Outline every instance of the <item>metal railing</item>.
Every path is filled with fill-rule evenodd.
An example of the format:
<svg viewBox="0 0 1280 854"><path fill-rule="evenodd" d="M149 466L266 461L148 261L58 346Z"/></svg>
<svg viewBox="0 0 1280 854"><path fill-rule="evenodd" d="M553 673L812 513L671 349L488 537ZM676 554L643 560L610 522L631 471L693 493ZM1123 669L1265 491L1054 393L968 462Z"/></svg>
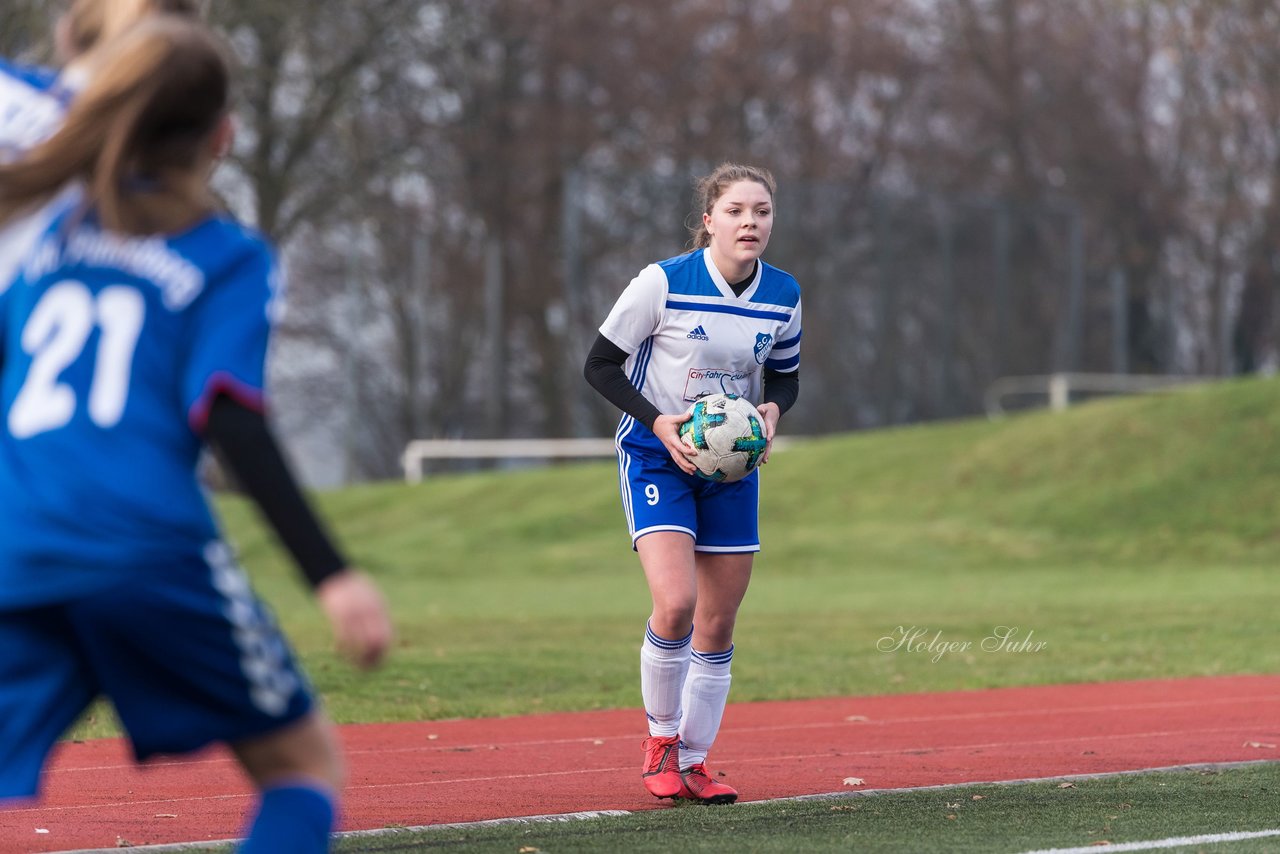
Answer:
<svg viewBox="0 0 1280 854"><path fill-rule="evenodd" d="M483 440L452 439L438 440L415 440L408 443L401 455L401 463L406 483L420 483L424 476L424 462L428 460L493 459L579 459L616 457L617 447L613 438L576 438L572 439L517 439ZM784 451L796 441L798 437L779 437L774 441L773 452Z"/></svg>
<svg viewBox="0 0 1280 854"><path fill-rule="evenodd" d="M1049 408L1054 411L1062 411L1070 407L1073 392L1113 394L1128 394L1164 391L1192 383L1208 381L1211 377L1195 376L1075 373L1057 373L1046 375L1005 377L995 380L984 393L984 408L989 418L999 418L1007 413L1002 401L1010 396L1043 395L1047 397Z"/></svg>
<svg viewBox="0 0 1280 854"><path fill-rule="evenodd" d="M518 439L484 440L449 439L439 440L417 440L409 442L402 453L401 461L406 483L419 483L423 478L423 463L429 459L532 459L612 457L616 455L616 445L612 438L580 438L576 439Z"/></svg>

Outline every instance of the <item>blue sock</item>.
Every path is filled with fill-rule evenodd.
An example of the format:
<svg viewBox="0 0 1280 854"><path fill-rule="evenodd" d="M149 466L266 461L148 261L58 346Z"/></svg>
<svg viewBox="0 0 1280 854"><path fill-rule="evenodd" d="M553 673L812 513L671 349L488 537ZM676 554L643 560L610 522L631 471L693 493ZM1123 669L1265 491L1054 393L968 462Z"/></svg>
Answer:
<svg viewBox="0 0 1280 854"><path fill-rule="evenodd" d="M269 787L263 791L258 812L242 845L238 850L240 854L277 854L281 852L293 852L297 854L324 854L329 851L329 837L335 823L335 800L332 792L321 784L292 783Z"/></svg>

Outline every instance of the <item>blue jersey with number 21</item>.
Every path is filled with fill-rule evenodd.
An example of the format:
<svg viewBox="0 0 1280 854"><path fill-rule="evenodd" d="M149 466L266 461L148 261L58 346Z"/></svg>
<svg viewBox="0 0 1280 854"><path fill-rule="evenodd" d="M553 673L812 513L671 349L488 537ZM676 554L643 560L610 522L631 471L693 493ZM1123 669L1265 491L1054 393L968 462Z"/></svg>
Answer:
<svg viewBox="0 0 1280 854"><path fill-rule="evenodd" d="M218 533L196 473L205 418L215 395L224 392L251 406L262 407L265 361L277 281L273 253L264 240L224 216L210 216L176 237L131 237L105 232L67 200L12 279L0 282L0 608L24 607L71 599L148 573L161 575L188 565Z"/></svg>

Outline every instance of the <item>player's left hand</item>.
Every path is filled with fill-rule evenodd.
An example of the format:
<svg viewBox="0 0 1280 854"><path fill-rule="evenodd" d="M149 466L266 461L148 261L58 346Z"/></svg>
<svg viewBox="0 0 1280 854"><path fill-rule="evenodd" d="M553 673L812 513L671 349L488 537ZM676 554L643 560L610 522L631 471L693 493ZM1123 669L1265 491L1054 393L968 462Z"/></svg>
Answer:
<svg viewBox="0 0 1280 854"><path fill-rule="evenodd" d="M760 403L756 408L764 420L767 443L766 449L761 461L761 465L768 462L772 447L777 424L781 416L781 411L778 405L772 402Z"/></svg>
<svg viewBox="0 0 1280 854"><path fill-rule="evenodd" d="M348 568L324 580L316 590L318 601L329 620L339 648L357 665L365 669L377 666L390 646L393 632L384 598L376 585L366 574L356 569Z"/></svg>

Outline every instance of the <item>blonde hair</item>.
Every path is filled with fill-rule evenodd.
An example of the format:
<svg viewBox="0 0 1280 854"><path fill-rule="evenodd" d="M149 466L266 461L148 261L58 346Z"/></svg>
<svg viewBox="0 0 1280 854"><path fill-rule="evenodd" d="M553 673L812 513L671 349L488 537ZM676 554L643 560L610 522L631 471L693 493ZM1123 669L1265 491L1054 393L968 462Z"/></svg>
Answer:
<svg viewBox="0 0 1280 854"><path fill-rule="evenodd" d="M207 166L212 135L226 111L229 94L229 66L220 42L206 29L188 18L154 14L103 46L89 83L73 102L59 131L15 162L0 167L0 223L48 199L72 180L84 182L86 203L95 207L107 229L139 234L172 231L210 206L200 171Z"/></svg>
<svg viewBox="0 0 1280 854"><path fill-rule="evenodd" d="M768 170L761 167L726 162L721 164L709 174L695 181L695 197L697 206L696 223L690 227L691 237L690 245L693 250L710 246L710 236L703 219L703 214L709 214L717 201L732 185L741 181L753 181L762 185L769 192L771 200L776 192L776 184L772 175Z"/></svg>
<svg viewBox="0 0 1280 854"><path fill-rule="evenodd" d="M115 37L148 14L176 14L196 17L199 11L195 0L75 0L62 19L68 47L76 57L84 54Z"/></svg>

